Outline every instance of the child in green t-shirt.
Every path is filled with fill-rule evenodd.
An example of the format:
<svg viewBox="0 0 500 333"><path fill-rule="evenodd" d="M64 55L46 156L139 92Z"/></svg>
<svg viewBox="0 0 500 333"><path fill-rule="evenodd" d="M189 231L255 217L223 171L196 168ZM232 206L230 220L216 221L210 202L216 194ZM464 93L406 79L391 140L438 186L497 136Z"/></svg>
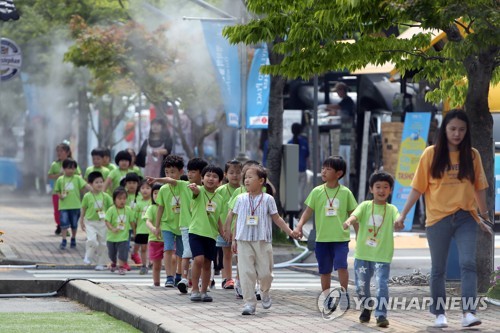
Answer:
<svg viewBox="0 0 500 333"><path fill-rule="evenodd" d="M109 193L113 193L116 188L119 187L121 182L125 177L129 171L129 167L132 161L132 157L128 151L122 150L117 153L115 157L115 161L119 168L112 169L106 178L104 186L104 190Z"/></svg>
<svg viewBox="0 0 500 333"><path fill-rule="evenodd" d="M89 174L92 172L97 171L101 173L104 179L106 179L110 171L109 169L103 166L104 150L103 148L95 148L91 151L92 163L93 165L88 167L85 172L84 179L88 181Z"/></svg>
<svg viewBox="0 0 500 333"><path fill-rule="evenodd" d="M148 261L147 256L147 248L149 235L149 231L146 225L146 218L145 214L148 208L151 204L152 187L146 180L142 180L139 189L140 196L137 196L135 208L136 220L137 225L135 235L133 251L131 258L138 264L142 264L139 274L143 275L148 273L148 269L147 265Z"/></svg>
<svg viewBox="0 0 500 333"><path fill-rule="evenodd" d="M84 188L89 191L93 191L93 188L79 175L75 174L78 165L75 160L68 158L62 162L62 166L64 175L60 176L55 183L54 192L59 198L58 206L60 214L60 224L62 240L60 247L61 251L65 249L67 245L67 232L70 227L71 229L71 239L70 248L76 248L76 237L78 226L78 222L80 218L81 200L81 192Z"/></svg>
<svg viewBox="0 0 500 333"><path fill-rule="evenodd" d="M226 162L224 175L227 180L227 183L217 188L216 192L222 196L224 202L229 202L231 199L235 191L240 188L240 185L242 177L242 162L235 160ZM235 282L232 278L232 259L233 255L231 249L231 243L225 241L221 235L217 235L216 245L218 248L222 248L223 255L222 270L222 289L234 289ZM228 213L228 209L221 212L221 221L225 224ZM226 237L231 237L228 233Z"/></svg>
<svg viewBox="0 0 500 333"><path fill-rule="evenodd" d="M191 203L191 221L189 227L189 242L193 258L192 273L192 282L193 286L190 298L193 301L212 302L212 297L207 294L207 289L211 281L211 262L214 261L216 253L216 239L218 234L223 235L224 233L222 224L220 218L220 213L226 208L221 196L215 191L223 178L224 173L222 169L213 165L208 165L202 170L203 186L199 186L194 183L189 184L189 188L193 194L193 199ZM201 289L198 285L201 277Z"/></svg>
<svg viewBox="0 0 500 333"><path fill-rule="evenodd" d="M110 172L118 167L115 164L111 163L111 150L108 148L103 148L104 155L103 160L103 167L106 167Z"/></svg>
<svg viewBox="0 0 500 333"><path fill-rule="evenodd" d="M302 237L302 227L315 212L316 237L315 250L323 293L328 295L331 285L331 277L332 269L337 270L341 287L346 291L348 286L348 273L347 258L349 250L350 232L343 229L343 224L358 204L351 191L346 187L338 183L346 171L346 162L339 156L330 156L323 163L321 173L324 184L315 187L308 196L305 202L306 207L294 231ZM325 297L325 307L331 310L334 300L330 297Z"/></svg>
<svg viewBox="0 0 500 333"><path fill-rule="evenodd" d="M365 201L358 206L343 225L344 230L348 230L351 225L356 226L356 247L354 267L356 291L363 309L359 319L362 324L370 321L371 311L375 306L375 312L377 327L386 327L390 324L387 318L387 306L389 299L388 286L387 286L394 247L393 231L395 227L394 222L399 215L397 208L391 204L387 203L387 199L391 195L394 183L393 177L384 171L372 174L369 180L370 191L373 195L373 200ZM370 280L375 273L376 279L376 305L370 295Z"/></svg>
<svg viewBox="0 0 500 333"><path fill-rule="evenodd" d="M72 158L71 148L68 143L64 142L56 145L56 152L57 158L51 165L49 169L48 174L49 183L53 191L52 194L52 201L54 213L54 218L56 225L55 235L59 235L61 233L60 222L60 215L58 205L59 199L59 195L54 192L55 181L61 176L63 175L62 162L68 158ZM74 174L81 174L79 167L78 166Z"/></svg>
<svg viewBox="0 0 500 333"><path fill-rule="evenodd" d="M152 264L152 274L154 286L160 286L160 276L162 264L162 261L167 258L164 254L164 242L161 233L157 234L156 231L156 222L158 207L156 200L157 200L158 194L162 185L157 183L152 185L152 193L151 204L148 208L145 215L146 221L146 225L149 230L148 244L149 252L149 259Z"/></svg>
<svg viewBox="0 0 500 333"><path fill-rule="evenodd" d="M103 192L104 180L103 176L99 171L95 171L88 174L88 181L94 190L85 194L82 201L82 205L80 217L80 224L82 229L86 234L87 239L86 244L86 252L83 260L85 264L96 263L95 269L100 271L104 270L107 263L107 251L106 240L107 228L104 220L106 211L113 205L112 199L107 193Z"/></svg>
<svg viewBox="0 0 500 333"><path fill-rule="evenodd" d="M110 270L114 273L118 264L119 274L124 276L127 269L123 266L127 263L129 248L128 244L130 235L128 231L135 229L135 216L133 211L130 207L126 205L127 195L125 188L119 186L113 193L113 199L114 205L107 210L105 218L106 225L108 229L107 236L107 244L109 257L112 262Z"/></svg>

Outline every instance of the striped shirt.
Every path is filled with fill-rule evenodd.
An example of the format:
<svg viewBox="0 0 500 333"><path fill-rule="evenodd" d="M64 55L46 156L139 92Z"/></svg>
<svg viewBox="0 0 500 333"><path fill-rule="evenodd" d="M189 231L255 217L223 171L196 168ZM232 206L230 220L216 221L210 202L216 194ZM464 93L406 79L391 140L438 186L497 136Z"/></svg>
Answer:
<svg viewBox="0 0 500 333"><path fill-rule="evenodd" d="M272 242L272 218L271 216L278 213L276 204L274 198L270 195L266 193L262 193L254 197L251 196L247 193L243 193L237 197L233 210L233 214L237 214L236 227L236 234L235 239L242 241L261 241ZM256 216L258 220L256 225L249 225L247 222L249 216Z"/></svg>

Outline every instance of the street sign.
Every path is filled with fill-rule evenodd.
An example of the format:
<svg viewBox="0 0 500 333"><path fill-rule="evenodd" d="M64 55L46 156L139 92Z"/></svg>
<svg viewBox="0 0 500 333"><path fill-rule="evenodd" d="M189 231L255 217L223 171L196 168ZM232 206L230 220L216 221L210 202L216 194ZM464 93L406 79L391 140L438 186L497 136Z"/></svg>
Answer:
<svg viewBox="0 0 500 333"><path fill-rule="evenodd" d="M6 38L0 38L0 77L1 81L7 81L13 78L19 74L22 63L22 55L21 50L17 44L11 40Z"/></svg>

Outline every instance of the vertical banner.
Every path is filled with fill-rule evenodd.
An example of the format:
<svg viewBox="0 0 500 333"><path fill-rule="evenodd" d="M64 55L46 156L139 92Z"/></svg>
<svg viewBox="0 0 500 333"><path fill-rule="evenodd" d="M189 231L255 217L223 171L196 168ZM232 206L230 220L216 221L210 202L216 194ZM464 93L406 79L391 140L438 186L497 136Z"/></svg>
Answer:
<svg viewBox="0 0 500 333"><path fill-rule="evenodd" d="M219 22L201 21L207 47L215 69L216 75L220 88L228 126L240 128L241 92L241 72L237 45L230 45L228 41L222 36L222 30L225 24Z"/></svg>
<svg viewBox="0 0 500 333"><path fill-rule="evenodd" d="M496 184L495 189L495 215L500 214L500 154L496 152L494 160L494 164L495 184Z"/></svg>
<svg viewBox="0 0 500 333"><path fill-rule="evenodd" d="M404 126L402 136L402 142L399 154L395 177L395 183L392 198L392 203L397 207L400 212L402 210L411 190L411 182L414 176L420 157L427 145L427 141L429 132L431 113L425 112L421 113L417 112L406 113ZM404 231L411 231L412 227L415 210L415 204L408 213L405 223Z"/></svg>
<svg viewBox="0 0 500 333"><path fill-rule="evenodd" d="M260 73L260 66L269 65L269 61L267 44L263 43L261 47L256 49L252 61L247 83L247 107L246 112L247 116L246 127L248 129L266 129L268 125L269 96L270 92L270 75Z"/></svg>

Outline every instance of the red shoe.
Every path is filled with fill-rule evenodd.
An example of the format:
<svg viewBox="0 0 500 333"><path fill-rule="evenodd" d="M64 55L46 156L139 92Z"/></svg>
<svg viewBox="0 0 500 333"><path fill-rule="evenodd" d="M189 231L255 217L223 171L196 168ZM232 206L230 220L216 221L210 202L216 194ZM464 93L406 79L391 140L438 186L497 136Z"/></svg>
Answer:
<svg viewBox="0 0 500 333"><path fill-rule="evenodd" d="M191 288L192 288L192 281L190 278L188 282L188 287Z"/></svg>
<svg viewBox="0 0 500 333"><path fill-rule="evenodd" d="M131 255L131 259L133 260L135 264L142 264L142 261L139 255L137 254L139 253L136 253Z"/></svg>
<svg viewBox="0 0 500 333"><path fill-rule="evenodd" d="M110 266L110 270L111 272L115 272L117 268L116 263L113 262Z"/></svg>
<svg viewBox="0 0 500 333"><path fill-rule="evenodd" d="M230 280L226 280L224 285L223 288L226 289L234 289L235 283L233 279L228 279Z"/></svg>
<svg viewBox="0 0 500 333"><path fill-rule="evenodd" d="M124 263L122 267L124 267L122 268L128 271L131 271L131 269L129 265L127 264L129 263Z"/></svg>

